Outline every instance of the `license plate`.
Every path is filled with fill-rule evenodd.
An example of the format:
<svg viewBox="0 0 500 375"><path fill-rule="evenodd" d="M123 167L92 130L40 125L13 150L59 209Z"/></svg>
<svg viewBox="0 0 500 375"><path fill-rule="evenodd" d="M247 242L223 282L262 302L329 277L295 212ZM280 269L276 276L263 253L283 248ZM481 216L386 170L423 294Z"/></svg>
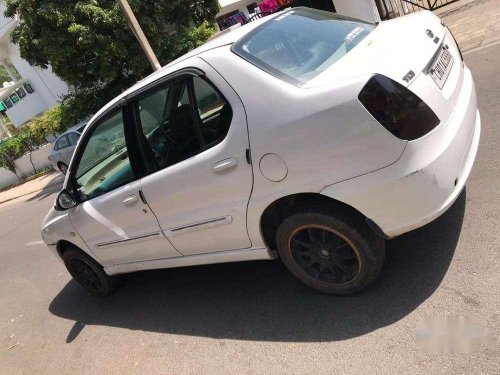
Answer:
<svg viewBox="0 0 500 375"><path fill-rule="evenodd" d="M454 62L454 58L450 53L448 49L443 47L435 60L429 69L429 72L434 81L440 89L442 89L449 75L452 68Z"/></svg>

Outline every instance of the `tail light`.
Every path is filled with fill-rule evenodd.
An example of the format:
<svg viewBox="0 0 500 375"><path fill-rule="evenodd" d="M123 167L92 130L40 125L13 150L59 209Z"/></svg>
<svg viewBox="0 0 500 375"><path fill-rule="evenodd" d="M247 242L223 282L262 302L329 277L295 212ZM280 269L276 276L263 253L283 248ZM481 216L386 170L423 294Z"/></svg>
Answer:
<svg viewBox="0 0 500 375"><path fill-rule="evenodd" d="M358 98L363 105L374 118L391 133L397 137L404 140L414 140L423 136L428 133L440 123L439 119L426 103L425 103L416 95L400 84L382 75L374 75L366 84L361 91Z"/></svg>

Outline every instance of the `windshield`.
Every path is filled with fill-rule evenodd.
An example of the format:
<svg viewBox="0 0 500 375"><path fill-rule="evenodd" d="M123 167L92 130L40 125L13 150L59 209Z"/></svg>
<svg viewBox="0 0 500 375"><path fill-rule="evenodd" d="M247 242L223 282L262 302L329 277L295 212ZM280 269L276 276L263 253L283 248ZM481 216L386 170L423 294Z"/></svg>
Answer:
<svg viewBox="0 0 500 375"><path fill-rule="evenodd" d="M375 27L374 25L336 15L332 13L303 8L291 10L265 23L234 44L232 51L262 69L279 78L299 86L303 85L331 66L345 55L370 33Z"/></svg>

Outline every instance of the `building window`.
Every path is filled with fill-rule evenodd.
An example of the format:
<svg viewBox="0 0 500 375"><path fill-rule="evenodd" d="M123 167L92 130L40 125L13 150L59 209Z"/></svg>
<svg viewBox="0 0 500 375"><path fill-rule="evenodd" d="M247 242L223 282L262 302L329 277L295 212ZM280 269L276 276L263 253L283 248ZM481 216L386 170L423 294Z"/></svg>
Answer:
<svg viewBox="0 0 500 375"><path fill-rule="evenodd" d="M255 13L255 9L259 7L258 6L257 3L253 3L249 5L247 5L247 9L248 11L251 15Z"/></svg>
<svg viewBox="0 0 500 375"><path fill-rule="evenodd" d="M216 19L219 27L221 31L230 27L237 24L243 24L247 22L248 18L245 13L238 11L240 10L236 10L234 11L226 14Z"/></svg>

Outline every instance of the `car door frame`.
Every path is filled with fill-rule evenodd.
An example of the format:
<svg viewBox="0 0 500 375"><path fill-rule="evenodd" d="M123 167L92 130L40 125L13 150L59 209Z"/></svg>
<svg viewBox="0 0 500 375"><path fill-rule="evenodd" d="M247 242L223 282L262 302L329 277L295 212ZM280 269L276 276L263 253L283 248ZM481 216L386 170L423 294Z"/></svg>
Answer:
<svg viewBox="0 0 500 375"><path fill-rule="evenodd" d="M85 201L81 200L76 190L77 183L74 169L80 162L82 156L89 139L93 135L94 129L119 109L122 111L125 139L131 165L134 175L134 179L128 182L131 183L140 180L143 176L144 167L143 160L138 151L138 147L137 142L132 142L135 135L133 131L134 125L132 121L130 107L126 100L121 100L108 108L96 117L80 137L80 139L74 151L74 156L71 160L68 170L68 174L66 188L74 198L77 206ZM112 188L114 190L124 185L122 185Z"/></svg>
<svg viewBox="0 0 500 375"><path fill-rule="evenodd" d="M137 141L137 152L141 160L141 165L143 172L141 178L157 171L148 164L145 149L149 145L145 145L141 136L141 124L138 111L136 107L138 101L163 87L168 86L178 81L199 76L204 76L205 74L201 69L193 67L186 67L158 79L152 82L128 95L125 99L130 110L130 114L133 128L133 135Z"/></svg>
<svg viewBox="0 0 500 375"><path fill-rule="evenodd" d="M163 86L167 86L175 81L189 78L200 77L207 80L210 85L224 97L225 97L213 80L208 78L206 73L202 68L194 66L193 60L185 61L179 69L156 80L151 82L140 89L126 96L126 101L129 103L137 102L148 95L155 92ZM246 110L238 95L227 81L212 66L200 58L201 65L205 65L221 78L219 79L225 82L229 89L233 91L235 97L239 102L243 111L245 122L245 132L247 139L246 150L242 150L245 156L243 162L249 165L249 172L251 175L251 183L244 214L244 222L248 243L245 247L239 247L220 250L223 251L253 249L251 238L248 235L248 202L250 199L253 187L253 170L250 156L250 142L248 130L248 124L246 120ZM232 222L232 217L223 217L208 221L202 221L198 223L192 223L198 228L208 228ZM136 131L136 138L141 149L148 146L144 145L139 134L141 125L138 112L134 118ZM156 169L146 167L143 178L156 173L161 173L166 168ZM158 218L162 230L166 237L169 238L174 235L173 229L177 229L177 227L171 228L166 228L162 227L160 218ZM198 255L197 253L185 253L179 249L176 249L185 256ZM144 154L142 150L143 165L147 165L147 158ZM218 145L212 145L206 149L200 151L200 154L214 147ZM216 252L198 253L200 254L213 254ZM155 207L151 207L153 214L155 211ZM174 167L176 164L165 168ZM190 230L194 225L189 225ZM221 143L226 139L224 138Z"/></svg>
<svg viewBox="0 0 500 375"><path fill-rule="evenodd" d="M139 204L143 204L143 212L153 216L155 225L150 232L121 239L112 240L104 243L91 244L91 239L81 235L77 227L75 228L91 253L103 266L145 262L154 259L158 259L158 257L136 260L137 256L132 254L128 248L121 261L101 257L95 250L101 247L118 246L126 245L155 240L157 243L151 250L160 249L165 249L165 253L170 252L169 257L162 257L159 259L169 259L173 257L181 257L182 255L175 250L161 230L159 226L156 218L143 198L140 186L140 180L143 175L142 159L138 153L138 149L133 130L133 125L131 121L131 113L129 104L126 101L122 100L108 108L94 120L82 135L75 151L75 156L72 160L65 186L67 191L72 195L76 203L75 206L68 210L68 216L71 220L72 215L77 214L71 210L76 210L80 206L95 199L101 199L107 195L115 193L128 185L135 186L136 190L132 194L137 194L140 198ZM112 189L92 198L83 200L77 192L76 169L80 162L90 138L93 136L95 128L110 117L115 115L119 110L122 114L125 140L129 158L134 177L125 183L113 187ZM158 244L158 239L162 241ZM108 228L113 231L112 227Z"/></svg>

